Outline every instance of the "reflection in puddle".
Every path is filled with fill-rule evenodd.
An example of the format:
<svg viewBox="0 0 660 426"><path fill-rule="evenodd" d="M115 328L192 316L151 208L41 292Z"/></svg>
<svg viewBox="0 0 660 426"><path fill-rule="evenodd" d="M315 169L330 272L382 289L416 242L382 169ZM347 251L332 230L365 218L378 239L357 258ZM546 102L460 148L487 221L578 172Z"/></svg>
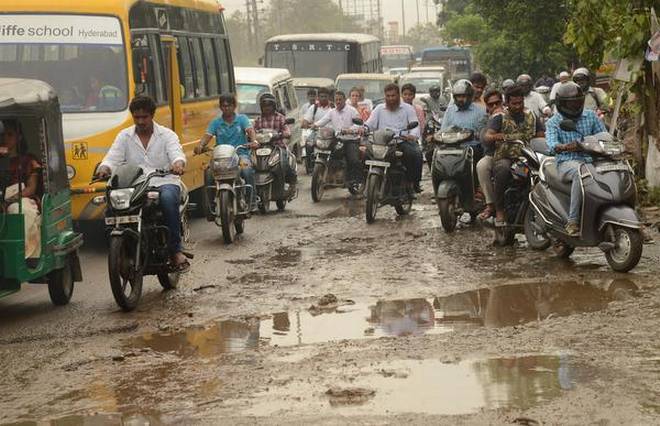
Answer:
<svg viewBox="0 0 660 426"><path fill-rule="evenodd" d="M351 199L343 199L340 207L324 215L325 218L340 218L357 217L361 217L364 213L365 205L363 200Z"/></svg>
<svg viewBox="0 0 660 426"><path fill-rule="evenodd" d="M556 355L528 356L464 361L454 364L448 364L435 360L400 360L377 365L359 373L346 386L376 390L373 397L359 401L355 404L335 404L324 395L325 390L296 382L260 395L259 402L250 408L249 414L259 416L271 415L282 410L293 410L313 413L325 410L347 415L395 413L424 413L440 415L453 415L473 413L483 409L513 408L526 409L553 398L560 396L563 391L573 389L576 383L586 379L586 371L571 364L569 355ZM282 395L293 396L283 401ZM342 384L332 384L341 388Z"/></svg>
<svg viewBox="0 0 660 426"><path fill-rule="evenodd" d="M581 284L573 282L518 284L487 288L429 300L423 298L403 300L379 301L374 305L359 304L339 307L319 314L306 311L278 313L268 317L216 322L206 327L193 328L178 332L159 334L147 334L130 342L130 346L140 348L147 347L159 352L173 352L182 357L198 356L208 358L221 354L259 348L260 345L292 346L350 339L375 338L389 336L399 337L412 335L449 333L455 330L482 326L491 327L503 327L582 312L592 312L605 308L610 301L624 299L635 294L637 288L633 281L618 279L600 283L596 282Z"/></svg>
<svg viewBox="0 0 660 426"><path fill-rule="evenodd" d="M103 414L92 414L90 415L72 415L56 419L36 422L37 421L30 421L7 424L3 426L113 426L117 425L128 426L151 426L164 424L158 417L139 415Z"/></svg>

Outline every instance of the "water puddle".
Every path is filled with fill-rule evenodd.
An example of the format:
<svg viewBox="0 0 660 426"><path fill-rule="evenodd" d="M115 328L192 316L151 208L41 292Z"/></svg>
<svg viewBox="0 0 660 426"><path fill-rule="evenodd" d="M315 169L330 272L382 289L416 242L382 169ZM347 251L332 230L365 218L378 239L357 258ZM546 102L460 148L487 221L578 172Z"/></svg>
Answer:
<svg viewBox="0 0 660 426"><path fill-rule="evenodd" d="M365 204L363 200L353 199L343 199L340 207L322 216L329 219L336 218L351 218L360 217L364 216Z"/></svg>
<svg viewBox="0 0 660 426"><path fill-rule="evenodd" d="M128 426L151 426L164 424L160 418L151 416L137 415L107 414L92 414L90 415L72 415L50 420L17 422L8 424L3 424L3 426L87 426L91 425L96 426L113 426L117 425Z"/></svg>
<svg viewBox="0 0 660 426"><path fill-rule="evenodd" d="M343 340L445 333L477 327L502 327L515 325L583 312L594 312L605 308L609 302L633 297L638 289L634 282L625 279L580 283L572 282L516 284L489 288L430 299L421 298L402 300L380 301L374 304L358 304L311 311L283 312L267 316L214 322L204 327L195 327L180 331L146 334L129 342L132 348L149 348L158 352L172 352L182 357L199 357L210 358L222 354L269 346L293 346Z"/></svg>
<svg viewBox="0 0 660 426"><path fill-rule="evenodd" d="M505 408L526 409L557 397L593 375L587 370L573 364L568 354L555 355L537 355L487 359L467 360L456 363L444 363L438 360L400 360L375 365L351 374L351 380L342 380L328 388L323 385L304 382L293 382L282 388L275 388L259 395L246 414L258 416L266 416L285 411L293 411L301 415L328 412L345 415L420 413L440 415L456 415L474 413L484 409L498 409ZM345 378L346 373L338 371L333 377Z"/></svg>

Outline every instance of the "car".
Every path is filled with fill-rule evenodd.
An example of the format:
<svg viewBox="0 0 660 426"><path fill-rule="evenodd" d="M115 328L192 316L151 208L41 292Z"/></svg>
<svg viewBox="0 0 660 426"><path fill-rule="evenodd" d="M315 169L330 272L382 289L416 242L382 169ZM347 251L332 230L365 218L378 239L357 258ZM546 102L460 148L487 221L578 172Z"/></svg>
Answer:
<svg viewBox="0 0 660 426"><path fill-rule="evenodd" d="M443 94L447 94L451 86L447 78L445 73L433 71L425 71L423 72L412 72L405 74L400 78L399 82L401 86L409 83L414 85L416 89L416 95L415 100L418 101L423 97L428 95L430 87L438 84L441 88Z"/></svg>
<svg viewBox="0 0 660 426"><path fill-rule="evenodd" d="M307 102L307 92L311 89L315 89L317 90L323 87L328 89L333 90L334 86L334 82L332 79L324 78L294 78L293 83L299 104L303 104Z"/></svg>
<svg viewBox="0 0 660 426"><path fill-rule="evenodd" d="M409 72L409 68L407 67L402 67L398 68L391 68L386 72L389 74L398 77Z"/></svg>
<svg viewBox="0 0 660 426"><path fill-rule="evenodd" d="M361 73L359 74L340 74L335 81L335 88L345 93L348 98L350 95L350 90L354 87L362 87L365 89L364 98L372 101L374 106L384 101L384 90L385 86L391 83L397 83L397 77L389 74L371 73Z"/></svg>

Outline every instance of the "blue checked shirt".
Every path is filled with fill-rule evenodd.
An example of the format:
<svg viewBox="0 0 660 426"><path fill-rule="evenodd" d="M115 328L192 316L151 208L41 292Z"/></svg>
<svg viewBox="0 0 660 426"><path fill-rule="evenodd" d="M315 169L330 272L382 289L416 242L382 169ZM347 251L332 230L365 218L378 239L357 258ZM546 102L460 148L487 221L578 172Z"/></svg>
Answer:
<svg viewBox="0 0 660 426"><path fill-rule="evenodd" d="M580 140L585 136L593 135L602 132L606 132L606 128L602 122L592 110L584 110L581 117L577 120L577 131L568 132L561 129L560 124L564 117L559 113L555 113L546 123L546 143L553 154L557 145L566 144ZM580 152L563 152L556 155L557 164L567 161L574 160L587 163L593 162L591 156Z"/></svg>
<svg viewBox="0 0 660 426"><path fill-rule="evenodd" d="M463 111L459 111L457 106L453 103L448 106L442 121L441 130L442 132L454 126L467 129L473 130L475 135L478 135L485 126L487 122L487 114L485 108L472 102L467 109Z"/></svg>

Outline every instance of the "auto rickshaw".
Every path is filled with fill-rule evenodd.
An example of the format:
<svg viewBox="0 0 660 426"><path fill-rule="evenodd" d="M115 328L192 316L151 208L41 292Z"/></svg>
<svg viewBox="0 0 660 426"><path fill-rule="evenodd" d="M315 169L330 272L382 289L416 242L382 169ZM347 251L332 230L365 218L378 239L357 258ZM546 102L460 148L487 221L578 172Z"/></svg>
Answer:
<svg viewBox="0 0 660 426"><path fill-rule="evenodd" d="M0 78L0 298L19 291L22 283L47 284L52 302L56 305L65 305L70 301L75 283L82 280L78 250L83 242L82 234L73 231L71 211L71 198L66 165L60 107L56 93L48 84L35 80Z"/></svg>

